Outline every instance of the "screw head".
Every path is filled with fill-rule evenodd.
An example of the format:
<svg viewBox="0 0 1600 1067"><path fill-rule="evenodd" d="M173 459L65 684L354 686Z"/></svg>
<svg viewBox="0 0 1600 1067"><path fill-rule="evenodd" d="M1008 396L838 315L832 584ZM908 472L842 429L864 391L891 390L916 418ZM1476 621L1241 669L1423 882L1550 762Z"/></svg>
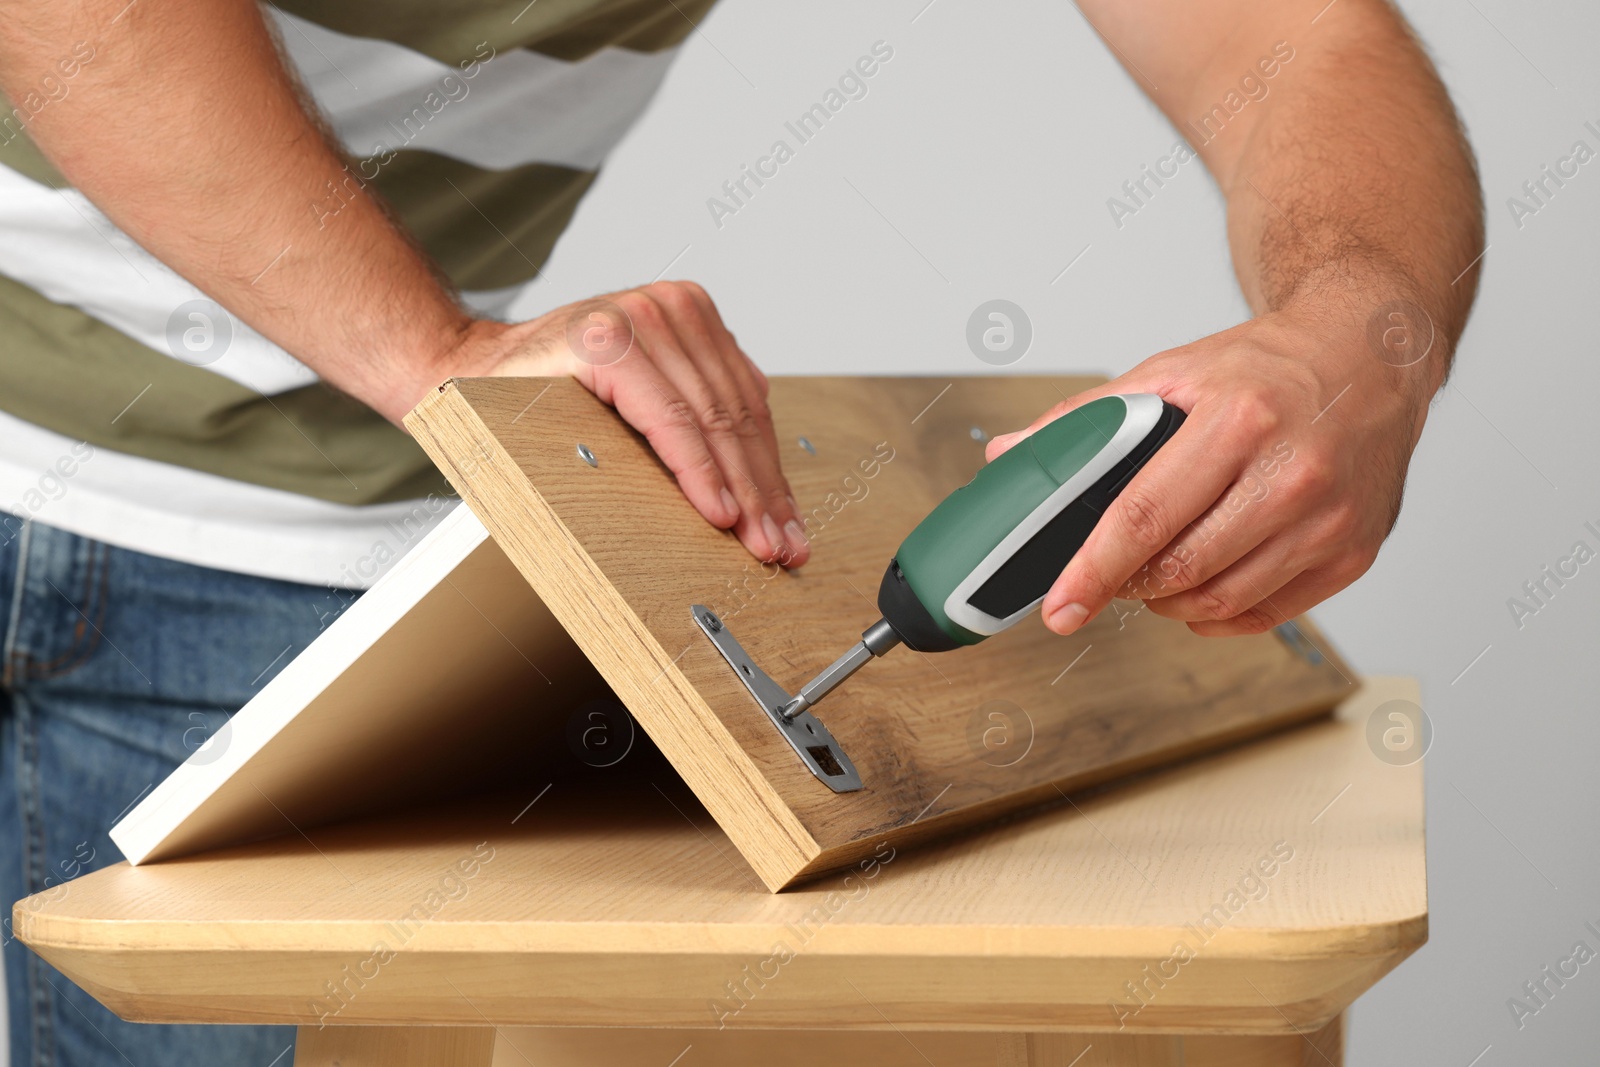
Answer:
<svg viewBox="0 0 1600 1067"><path fill-rule="evenodd" d="M713 632L720 632L722 628L721 620L709 610L702 613L701 618L706 627Z"/></svg>
<svg viewBox="0 0 1600 1067"><path fill-rule="evenodd" d="M588 446L580 442L576 447L577 454L581 458L590 466L597 468L598 464L597 458Z"/></svg>

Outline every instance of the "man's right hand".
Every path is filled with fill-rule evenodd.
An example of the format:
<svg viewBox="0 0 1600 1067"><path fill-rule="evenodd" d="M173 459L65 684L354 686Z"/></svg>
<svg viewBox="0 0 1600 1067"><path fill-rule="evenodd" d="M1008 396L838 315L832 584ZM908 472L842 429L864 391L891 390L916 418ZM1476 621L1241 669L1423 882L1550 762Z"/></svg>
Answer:
<svg viewBox="0 0 1600 1067"><path fill-rule="evenodd" d="M736 343L704 288L692 282L666 281L558 308L535 320L514 324L475 322L442 366L451 375L571 376L612 407L645 438L676 477L687 499L717 528L730 528L757 558L797 567L810 554L797 506L780 467L778 447L767 401L768 380Z"/></svg>

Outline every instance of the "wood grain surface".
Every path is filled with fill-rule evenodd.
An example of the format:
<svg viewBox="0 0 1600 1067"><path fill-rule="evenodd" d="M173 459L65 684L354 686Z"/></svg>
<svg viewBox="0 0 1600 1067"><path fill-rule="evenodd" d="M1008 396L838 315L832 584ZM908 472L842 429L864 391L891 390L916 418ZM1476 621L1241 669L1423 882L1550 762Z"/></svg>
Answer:
<svg viewBox="0 0 1600 1067"><path fill-rule="evenodd" d="M1318 652L1309 659L1276 635L1207 640L1128 602L1066 640L1050 634L1036 616L980 646L931 657L899 649L869 666L815 709L863 775L863 791L837 795L810 775L690 619L693 602L716 609L757 663L792 691L840 654L878 617L874 601L882 571L908 531L984 463L980 437L1021 427L1054 401L1092 383L1092 378L795 378L774 380L771 399L785 466L814 542L808 565L794 573L756 563L734 539L701 520L640 436L578 384L568 379L463 379L446 384L412 413L407 424L551 610L771 889L861 860L892 834L903 844L1057 798L1063 793L1322 713L1353 689L1353 673L1306 623ZM580 443L598 457L595 467L579 458Z"/></svg>
<svg viewBox="0 0 1600 1067"><path fill-rule="evenodd" d="M1387 700L1417 698L1409 681L1371 682L1335 716L919 850L890 835L874 865L773 895L754 876L716 824L658 758L622 761L446 808L423 808L162 863L104 868L16 905L16 935L121 1016L148 1021L390 1025L772 1028L1289 1034L1319 1030L1427 938L1421 763L1398 768L1376 758L1365 737L1368 718Z"/></svg>

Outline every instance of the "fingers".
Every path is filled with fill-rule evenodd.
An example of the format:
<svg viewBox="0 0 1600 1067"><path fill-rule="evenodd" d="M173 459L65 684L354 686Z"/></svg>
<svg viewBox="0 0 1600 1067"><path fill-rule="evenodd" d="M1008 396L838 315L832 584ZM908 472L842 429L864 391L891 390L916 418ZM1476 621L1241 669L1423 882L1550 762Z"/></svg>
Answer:
<svg viewBox="0 0 1600 1067"><path fill-rule="evenodd" d="M773 464L777 465L778 448L775 430L767 403L770 385L765 375L739 346L704 289L696 283L677 283L684 286L695 299L702 313L712 347L706 350L721 352L727 372L732 375L749 409L753 414ZM777 478L784 485L786 501L793 503L787 484L779 468Z"/></svg>
<svg viewBox="0 0 1600 1067"><path fill-rule="evenodd" d="M678 343L665 345L654 356L663 374L685 397L740 511L734 531L757 556L797 566L808 557L809 548L778 462L775 434L767 407L753 378L745 374L745 361L718 320L708 317L709 300L686 285L676 285L650 295L661 305Z"/></svg>
<svg viewBox="0 0 1600 1067"><path fill-rule="evenodd" d="M1250 551L1208 579L1173 594L1146 598L1146 604L1157 614L1179 621L1201 623L1232 619L1267 601L1297 577L1307 566L1305 547L1297 544L1291 536L1270 537L1252 546Z"/></svg>
<svg viewBox="0 0 1600 1067"><path fill-rule="evenodd" d="M577 368L578 378L641 432L676 477L688 500L714 526L731 529L757 558L796 567L808 558L809 549L789 487L779 465L776 438L766 400L767 382L733 340L703 289L691 283L670 282L612 295L610 299L629 316L638 351L623 360Z"/></svg>
<svg viewBox="0 0 1600 1067"><path fill-rule="evenodd" d="M1291 526L1296 516L1281 492L1277 492L1272 481L1249 463L1244 472L1211 506L1189 523L1173 541L1137 570L1119 594L1166 605L1156 613L1188 621L1192 618L1214 618L1219 616L1203 613L1212 606L1201 602L1204 598L1198 591L1261 545ZM1202 613L1192 616L1179 613L1188 608Z"/></svg>
<svg viewBox="0 0 1600 1067"><path fill-rule="evenodd" d="M1238 439L1223 422L1191 417L1118 495L1043 599L1042 610L1047 627L1061 634L1072 633L1101 611L1145 563L1171 543L1197 517L1211 508L1233 481L1247 461Z"/></svg>
<svg viewBox="0 0 1600 1067"><path fill-rule="evenodd" d="M1201 636L1233 636L1261 633L1298 616L1345 587L1354 578L1346 576L1342 568L1333 565L1303 572L1287 583L1231 617L1189 622L1190 629Z"/></svg>
<svg viewBox="0 0 1600 1067"><path fill-rule="evenodd" d="M1189 553L1178 581L1152 589L1134 589L1157 614L1189 623L1197 633L1222 635L1260 632L1289 619L1359 578L1375 559L1386 528L1374 522L1373 514L1333 488L1343 478L1317 442L1297 450L1281 439L1260 453L1216 507L1185 531L1184 539L1201 546ZM1199 543L1201 533L1214 534L1210 544Z"/></svg>
<svg viewBox="0 0 1600 1067"><path fill-rule="evenodd" d="M1286 532L1264 543L1237 564L1195 590L1166 600L1183 603L1149 602L1154 611L1187 622L1193 631L1204 636L1225 636L1259 633L1296 617L1353 582L1368 570L1377 556L1377 547L1356 548L1359 539L1337 536L1313 537L1310 545Z"/></svg>
<svg viewBox="0 0 1600 1067"><path fill-rule="evenodd" d="M748 410L753 413L760 440L747 446L745 454L753 464L752 478L757 486L769 485L782 492L782 502L771 496L765 500L768 515L781 525L784 541L790 553L785 565L799 566L809 558L810 549L798 503L780 465L778 440L767 402L769 385L765 376L739 347L712 308L711 313L712 332L725 354L725 367L735 380Z"/></svg>
<svg viewBox="0 0 1600 1067"><path fill-rule="evenodd" d="M734 526L740 511L706 439L693 420L693 407L652 363L641 360L579 370L579 378L604 402L612 405L627 422L644 435L654 451L673 473L687 499L705 518L720 529Z"/></svg>

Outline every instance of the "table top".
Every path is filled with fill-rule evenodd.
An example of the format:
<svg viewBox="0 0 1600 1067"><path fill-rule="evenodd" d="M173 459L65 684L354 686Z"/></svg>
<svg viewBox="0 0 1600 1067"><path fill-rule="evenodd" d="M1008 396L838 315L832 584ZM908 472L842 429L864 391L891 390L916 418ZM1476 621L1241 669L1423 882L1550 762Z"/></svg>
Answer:
<svg viewBox="0 0 1600 1067"><path fill-rule="evenodd" d="M17 904L13 923L20 938L122 1016L153 1021L181 1021L984 1029L1135 1029L1266 1033L1320 1026L1427 939L1421 764L1393 767L1372 752L1366 722L1380 703L1417 697L1410 680L1371 680L1332 717L932 845L897 849L891 843L854 869L781 894L770 893L664 763L650 757L502 793L303 832L172 862L107 868Z"/></svg>

